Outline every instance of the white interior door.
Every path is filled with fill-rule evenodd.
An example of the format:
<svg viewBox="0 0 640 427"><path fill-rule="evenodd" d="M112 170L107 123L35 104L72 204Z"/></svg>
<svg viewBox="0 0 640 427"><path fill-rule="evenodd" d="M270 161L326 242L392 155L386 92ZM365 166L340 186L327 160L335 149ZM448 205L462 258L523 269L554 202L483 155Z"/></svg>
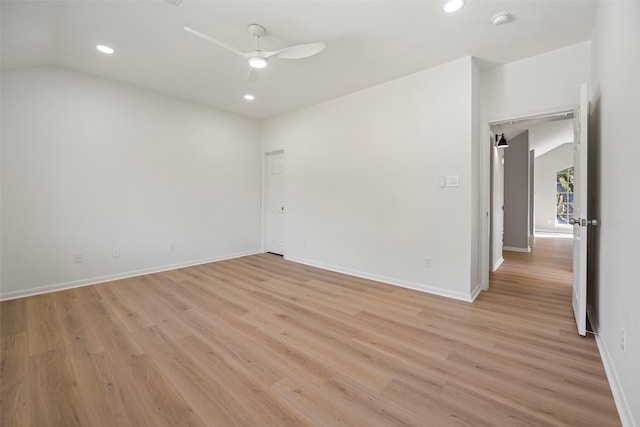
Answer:
<svg viewBox="0 0 640 427"><path fill-rule="evenodd" d="M503 246L504 224L504 149L492 146L491 152L492 160L492 207L492 228L491 237L492 241L491 246L491 272L496 271L503 261Z"/></svg>
<svg viewBox="0 0 640 427"><path fill-rule="evenodd" d="M587 227L591 222L588 218L587 205L588 189L587 185L588 177L588 101L587 84L582 84L580 91L580 104L576 112L574 122L574 196L574 218L570 221L573 225L573 291L572 304L579 334L586 335L586 319L587 261Z"/></svg>
<svg viewBox="0 0 640 427"><path fill-rule="evenodd" d="M267 155L267 222L266 251L277 254L284 255L285 236L284 221L285 210L284 199L284 152L280 152Z"/></svg>

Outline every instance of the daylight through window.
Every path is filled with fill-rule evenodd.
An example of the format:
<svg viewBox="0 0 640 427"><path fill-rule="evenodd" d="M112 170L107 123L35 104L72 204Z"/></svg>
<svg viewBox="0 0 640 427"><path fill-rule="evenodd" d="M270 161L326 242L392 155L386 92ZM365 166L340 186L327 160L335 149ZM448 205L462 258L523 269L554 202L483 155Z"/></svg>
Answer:
<svg viewBox="0 0 640 427"><path fill-rule="evenodd" d="M574 187L574 167L570 167L557 172L557 179L556 186L557 190L556 217L556 224L569 224L570 219L573 218L574 209L574 195L573 191Z"/></svg>

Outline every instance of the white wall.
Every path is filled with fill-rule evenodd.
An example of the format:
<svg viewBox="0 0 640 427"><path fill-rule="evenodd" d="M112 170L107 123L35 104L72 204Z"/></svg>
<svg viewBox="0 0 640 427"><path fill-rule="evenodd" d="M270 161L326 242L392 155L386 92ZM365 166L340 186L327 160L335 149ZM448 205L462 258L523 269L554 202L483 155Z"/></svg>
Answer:
<svg viewBox="0 0 640 427"><path fill-rule="evenodd" d="M45 67L2 72L2 299L144 272L260 251L260 170L259 125L256 121L119 83L56 67ZM72 263L75 251L83 254L83 264ZM120 248L120 258L112 258L113 248ZM170 243L176 243L176 251L170 251Z"/></svg>
<svg viewBox="0 0 640 427"><path fill-rule="evenodd" d="M568 143L560 146L535 159L535 231L550 232L572 233L572 226L568 225L556 225L556 188L557 172L567 168L573 166L573 143Z"/></svg>
<svg viewBox="0 0 640 427"><path fill-rule="evenodd" d="M579 85L589 81L590 59L590 42L582 43L482 71L481 79L482 89L482 117L489 121L523 117L576 107L579 102Z"/></svg>
<svg viewBox="0 0 640 427"><path fill-rule="evenodd" d="M591 138L590 167L595 174L594 182L590 183L590 193L596 196L591 215L600 220L600 225L592 229L589 238L595 240L597 245L594 260L596 282L590 288L593 320L598 331L598 340L605 365L623 420L627 426L640 425L640 265L640 224L637 213L640 209L640 199L638 195L640 147L640 101L640 2L627 2L614 1L600 3L592 39L592 61ZM623 329L626 334L626 352L621 349L621 338Z"/></svg>
<svg viewBox="0 0 640 427"><path fill-rule="evenodd" d="M262 131L263 152L284 149L286 161L286 258L463 299L470 299L471 279L471 224L476 214L472 208L472 58L465 58L302 110L264 121ZM461 187L440 189L438 182L440 175L459 175ZM431 257L432 269L425 268L424 256Z"/></svg>
<svg viewBox="0 0 640 427"><path fill-rule="evenodd" d="M509 141L509 147L504 149L504 236L503 249L509 250L530 251L529 240L529 155L528 130Z"/></svg>

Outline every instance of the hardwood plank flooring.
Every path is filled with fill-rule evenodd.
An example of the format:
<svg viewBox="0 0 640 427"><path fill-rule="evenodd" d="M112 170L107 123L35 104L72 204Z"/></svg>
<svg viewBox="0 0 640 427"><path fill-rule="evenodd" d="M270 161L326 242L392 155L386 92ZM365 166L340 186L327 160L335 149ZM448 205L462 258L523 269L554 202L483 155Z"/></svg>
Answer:
<svg viewBox="0 0 640 427"><path fill-rule="evenodd" d="M571 305L571 239L535 238L532 253L505 252L505 262L490 278L490 289L470 304L292 263L274 255L263 254L10 301L1 302L0 425L8 426L379 426L616 426L620 423L594 338L577 336Z"/></svg>

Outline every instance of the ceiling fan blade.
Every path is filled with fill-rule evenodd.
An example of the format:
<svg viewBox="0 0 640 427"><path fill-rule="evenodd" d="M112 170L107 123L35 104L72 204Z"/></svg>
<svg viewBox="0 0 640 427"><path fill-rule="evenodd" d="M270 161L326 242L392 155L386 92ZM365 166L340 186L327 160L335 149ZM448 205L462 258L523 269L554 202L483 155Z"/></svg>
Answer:
<svg viewBox="0 0 640 427"><path fill-rule="evenodd" d="M284 59L300 59L312 56L320 52L325 49L326 45L324 42L320 42L314 43L292 46L275 52L265 52L263 56L267 57L273 56Z"/></svg>
<svg viewBox="0 0 640 427"><path fill-rule="evenodd" d="M254 67L249 67L248 78L250 82L255 82L259 80L260 74L260 69L252 68Z"/></svg>
<svg viewBox="0 0 640 427"><path fill-rule="evenodd" d="M228 44L213 38L209 36L191 28L184 26L184 30L193 35L217 45L229 51L239 55L246 58L247 54L232 46Z"/></svg>

